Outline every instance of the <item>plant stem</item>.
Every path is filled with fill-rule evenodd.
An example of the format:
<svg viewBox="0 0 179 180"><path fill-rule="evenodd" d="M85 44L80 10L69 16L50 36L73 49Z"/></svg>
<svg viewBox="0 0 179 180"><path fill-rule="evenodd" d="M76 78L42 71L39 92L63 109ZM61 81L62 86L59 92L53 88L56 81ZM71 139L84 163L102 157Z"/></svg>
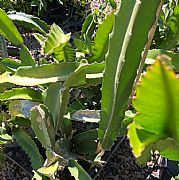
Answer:
<svg viewBox="0 0 179 180"><path fill-rule="evenodd" d="M131 104L132 98L134 96L136 87L141 75L142 71L143 71L143 67L145 63L145 61L147 57L148 52L150 48L157 26L158 19L162 8L163 2L163 0L162 0L156 12L156 20L149 33L148 41L145 47L141 61L140 65L139 66L138 72L135 80L133 88L130 99L129 98L129 103L127 104Z"/></svg>
<svg viewBox="0 0 179 180"><path fill-rule="evenodd" d="M0 35L1 51L1 54L2 58L8 58L8 55L6 43L4 36Z"/></svg>

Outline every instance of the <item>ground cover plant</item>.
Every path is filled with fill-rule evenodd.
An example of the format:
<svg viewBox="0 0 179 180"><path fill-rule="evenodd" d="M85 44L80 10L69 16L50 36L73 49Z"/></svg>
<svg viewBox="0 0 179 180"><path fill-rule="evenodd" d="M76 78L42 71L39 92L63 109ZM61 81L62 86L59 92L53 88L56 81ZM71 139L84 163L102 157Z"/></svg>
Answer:
<svg viewBox="0 0 179 180"><path fill-rule="evenodd" d="M110 150L117 137L127 134L138 162L144 164L151 159L151 151L159 151L161 155L172 160L179 161L178 146L178 115L177 102L178 84L177 73L179 65L179 57L177 48L179 44L178 34L179 30L179 8L178 1L146 0L126 0L120 2L118 6L114 1L107 1L114 9L112 13L101 19L96 12L87 16L80 33L76 34L75 38L71 39L71 33L66 33L56 24L49 25L37 17L20 12L6 12L0 8L0 38L1 48L0 71L0 97L1 103L7 107L8 111L1 113L1 120L0 143L5 144L15 139L29 156L34 172L34 179L55 179L55 173L67 166L71 174L77 179L92 179L78 162L82 159L88 162L92 166L102 166L101 158L105 150ZM100 111L83 110L76 104L70 105L71 93L74 89L86 89L91 86L96 86L102 84L102 94ZM22 37L15 25L24 27L35 31L34 36L39 42L44 57L51 56L53 63L49 63L48 59L42 58L38 61L34 59L25 45ZM15 59L9 56L6 40L10 42L18 48L19 57ZM76 120L84 122L89 125L82 131L75 130L73 126ZM136 98L132 102L134 109L127 114L131 100L136 94ZM141 74L147 67L146 74L141 77ZM152 65L147 69L148 64ZM136 86L139 80L140 85ZM89 90L86 95L89 96ZM45 153L41 152L42 148Z"/></svg>

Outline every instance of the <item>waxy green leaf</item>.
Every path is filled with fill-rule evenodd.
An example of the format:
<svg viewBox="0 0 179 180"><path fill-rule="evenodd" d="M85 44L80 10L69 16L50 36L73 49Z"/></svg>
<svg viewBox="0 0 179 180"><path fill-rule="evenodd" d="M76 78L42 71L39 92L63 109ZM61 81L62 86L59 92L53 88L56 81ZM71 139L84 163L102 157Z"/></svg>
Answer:
<svg viewBox="0 0 179 180"><path fill-rule="evenodd" d="M44 35L48 32L49 28L50 27L46 24L47 23L41 20L37 17L27 14L20 12L9 12L8 15L8 17L16 23L25 27L25 28L29 28L31 30L33 29L38 31L44 34Z"/></svg>
<svg viewBox="0 0 179 180"><path fill-rule="evenodd" d="M75 49L72 47L70 43L68 43L63 47L58 48L54 51L53 55L54 53L54 58L59 62L71 62L75 61L75 57L76 53Z"/></svg>
<svg viewBox="0 0 179 180"><path fill-rule="evenodd" d="M32 166L35 170L43 166L43 159L39 152L37 145L35 143L27 133L23 130L19 128L14 128L12 132L13 135L19 144L25 151L28 155L32 164Z"/></svg>
<svg viewBox="0 0 179 180"><path fill-rule="evenodd" d="M41 143L43 147L47 149L48 148L53 148L55 143L55 134L53 120L51 115L48 111L46 107L44 105L40 105L32 108L31 113L31 121L32 127L37 137Z"/></svg>
<svg viewBox="0 0 179 180"><path fill-rule="evenodd" d="M33 89L25 88L14 88L11 90L6 91L2 94L0 94L0 100L3 101L10 100L19 99L30 100L34 101L43 102L43 98L41 93L38 91Z"/></svg>
<svg viewBox="0 0 179 180"><path fill-rule="evenodd" d="M94 51L93 56L92 55L89 59L90 62L100 62L104 61L106 53L107 53L109 41L109 35L111 32L113 28L114 22L114 14L109 14L111 15L107 16L105 20L99 26L96 32L96 36L94 40L93 53Z"/></svg>
<svg viewBox="0 0 179 180"><path fill-rule="evenodd" d="M136 77L138 67L140 63L141 59L141 54L148 40L148 35L150 30L152 26L156 20L156 12L160 6L162 0L140 0L142 1L134 0L127 0L121 2L121 6L115 15L115 21L113 30L110 36L109 44L109 48L108 52L106 56L106 67L104 76L103 80L102 97L102 102L101 119L99 125L99 139L104 149L110 149L114 141L120 133L119 130L121 126L121 123L125 116L125 111L127 107L129 97L132 91L133 84Z"/></svg>
<svg viewBox="0 0 179 180"><path fill-rule="evenodd" d="M133 101L133 104L138 113L134 118L133 123L129 127L128 135L130 139L130 143L133 148L134 155L141 158L144 150L149 146L151 146L149 150L152 149L157 150L163 155L167 158L174 160L179 160L179 145L178 147L179 139L179 112L178 108L179 104L179 81L176 76L173 70L166 64L165 60L157 60L147 71L146 75L143 76L140 83L137 87L136 97Z"/></svg>
<svg viewBox="0 0 179 180"><path fill-rule="evenodd" d="M58 25L54 24L53 24L50 29L50 31L45 41L44 52L46 54L51 54L56 50L59 48L61 49L62 48L67 44L70 39L71 34L70 33L65 35L61 28Z"/></svg>
<svg viewBox="0 0 179 180"><path fill-rule="evenodd" d="M35 65L35 61L29 51L27 47L25 45L23 46L22 47L20 51L20 57L22 66L34 66Z"/></svg>
<svg viewBox="0 0 179 180"><path fill-rule="evenodd" d="M18 69L16 68L19 68L21 65L20 61L17 61L13 59L7 58L3 58L0 62L1 66L7 71L9 72L16 73L14 72Z"/></svg>
<svg viewBox="0 0 179 180"><path fill-rule="evenodd" d="M9 18L5 12L5 11L0 8L0 34L4 35L3 36L14 44L17 45L21 45L23 44L23 40L22 37L17 29L10 18Z"/></svg>
<svg viewBox="0 0 179 180"><path fill-rule="evenodd" d="M72 73L79 67L80 63L78 62L67 62L69 63L51 64L47 64L39 66L34 67L28 66L23 66L18 68L14 75L8 72L3 73L5 74L0 75L0 83L5 83L7 82L12 83L17 85L28 86L33 86L37 85L50 83L60 81L66 81L71 74ZM95 84L99 84L99 82L101 82L103 76L103 72L105 65L104 63L93 63L95 64L90 64L86 65L86 85Z"/></svg>
<svg viewBox="0 0 179 180"><path fill-rule="evenodd" d="M50 177L51 180L55 180L55 174L57 171L59 167L59 162L58 161L56 162L55 163L48 167L43 167L37 170L40 174Z"/></svg>

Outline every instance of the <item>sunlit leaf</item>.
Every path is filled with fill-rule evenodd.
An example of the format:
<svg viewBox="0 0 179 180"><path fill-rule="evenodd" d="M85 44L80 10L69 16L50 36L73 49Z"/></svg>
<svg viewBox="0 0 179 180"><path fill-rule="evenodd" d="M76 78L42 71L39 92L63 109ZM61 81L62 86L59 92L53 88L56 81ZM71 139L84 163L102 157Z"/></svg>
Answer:
<svg viewBox="0 0 179 180"><path fill-rule="evenodd" d="M35 65L35 61L30 53L30 52L26 46L25 45L23 46L22 47L20 51L20 56L21 62L23 66L34 66Z"/></svg>
<svg viewBox="0 0 179 180"><path fill-rule="evenodd" d="M114 141L119 135L122 121L125 117L125 112L128 104L128 100L130 95L132 91L133 84L136 77L138 67L140 63L141 59L141 54L148 40L147 39L150 30L156 19L156 12L161 2L160 0L147 0L137 1L126 0L121 2L119 10L115 14L115 21L113 29L110 36L109 43L108 53L106 55L106 67L103 80L101 110L101 119L99 123L99 131L98 136L103 148L106 149L110 149Z"/></svg>
<svg viewBox="0 0 179 180"><path fill-rule="evenodd" d="M5 11L0 8L0 34L4 35L3 36L14 44L17 45L21 45L23 44L23 40L22 37L17 29L10 18L9 18L5 12Z"/></svg>
<svg viewBox="0 0 179 180"><path fill-rule="evenodd" d="M112 15L107 16L105 20L104 20L102 24L100 24L96 32L96 36L94 40L93 52L93 56L89 58L90 62L96 62L94 61L100 62L104 61L104 59L108 49L109 39L109 34L111 33L114 23L114 14L110 14Z"/></svg>
<svg viewBox="0 0 179 180"><path fill-rule="evenodd" d="M58 161L56 162L50 166L48 167L43 167L37 170L39 173L47 176L52 178L54 180L55 180L55 179L54 175L56 171L57 171L59 166L59 162Z"/></svg>
<svg viewBox="0 0 179 180"><path fill-rule="evenodd" d="M164 59L156 60L154 64L147 70L147 74L142 77L140 83L137 87L136 97L133 101L133 104L138 113L134 118L134 122L129 126L129 130L128 135L130 139L131 146L133 147L133 151L136 157L141 157L143 152L147 146L152 144L152 149L157 149L161 154L170 159L175 160L179 160L178 152L179 148L178 144L179 140L179 118L178 114L179 98L179 81L176 76L176 75L167 64Z"/></svg>
<svg viewBox="0 0 179 180"><path fill-rule="evenodd" d="M27 14L20 12L9 12L8 15L8 17L16 22L17 24L25 26L25 28L29 28L30 30L35 29L33 30L37 30L42 33L45 34L48 32L49 28L49 26L43 21L37 17Z"/></svg>
<svg viewBox="0 0 179 180"><path fill-rule="evenodd" d="M31 121L32 127L36 135L44 148L53 148L53 147L55 143L55 134L53 120L51 114L49 113L47 108L43 105L39 105L32 108L31 112Z"/></svg>
<svg viewBox="0 0 179 180"><path fill-rule="evenodd" d="M46 54L51 54L58 48L62 48L67 44L69 40L71 35L70 33L65 35L61 28L58 25L54 24L53 24L50 29L50 31L45 41L44 52Z"/></svg>
<svg viewBox="0 0 179 180"><path fill-rule="evenodd" d="M27 88L14 88L11 90L6 91L2 94L0 94L0 100L3 101L7 100L20 99L29 100L42 102L43 101L42 98L42 94L40 92L33 89Z"/></svg>

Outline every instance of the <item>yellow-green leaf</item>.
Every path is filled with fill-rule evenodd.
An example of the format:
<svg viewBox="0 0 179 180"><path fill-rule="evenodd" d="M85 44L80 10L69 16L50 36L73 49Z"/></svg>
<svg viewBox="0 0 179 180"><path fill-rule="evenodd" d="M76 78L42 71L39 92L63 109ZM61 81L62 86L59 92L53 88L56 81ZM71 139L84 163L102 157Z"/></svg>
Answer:
<svg viewBox="0 0 179 180"><path fill-rule="evenodd" d="M136 93L136 97L133 101L133 105L138 112L134 119L133 124L129 125L128 135L130 139L130 142L133 148L133 151L136 157L140 157L145 148L149 145L153 144L151 148L159 150L161 154L168 158L175 160L179 160L179 156L177 152L179 151L179 145L178 147L179 139L179 108L179 81L176 75L169 65L162 60L156 60L154 64L148 69L146 75L142 76L140 84L137 86ZM167 139L169 138L173 139L172 142Z"/></svg>
<svg viewBox="0 0 179 180"><path fill-rule="evenodd" d="M23 40L22 37L17 29L10 18L7 15L5 11L0 8L0 34L4 35L3 36L14 44L17 45L21 45L23 44Z"/></svg>
<svg viewBox="0 0 179 180"><path fill-rule="evenodd" d="M55 24L54 23L51 27L49 34L48 33L47 37L45 41L44 52L46 54L51 54L55 51L54 50L63 48L68 42L70 38L71 34L69 33L65 35L61 28L57 25Z"/></svg>
<svg viewBox="0 0 179 180"><path fill-rule="evenodd" d="M38 172L44 175L51 177L53 177L55 173L58 169L59 165L59 164L58 160L57 162L48 167L43 167L37 170Z"/></svg>

